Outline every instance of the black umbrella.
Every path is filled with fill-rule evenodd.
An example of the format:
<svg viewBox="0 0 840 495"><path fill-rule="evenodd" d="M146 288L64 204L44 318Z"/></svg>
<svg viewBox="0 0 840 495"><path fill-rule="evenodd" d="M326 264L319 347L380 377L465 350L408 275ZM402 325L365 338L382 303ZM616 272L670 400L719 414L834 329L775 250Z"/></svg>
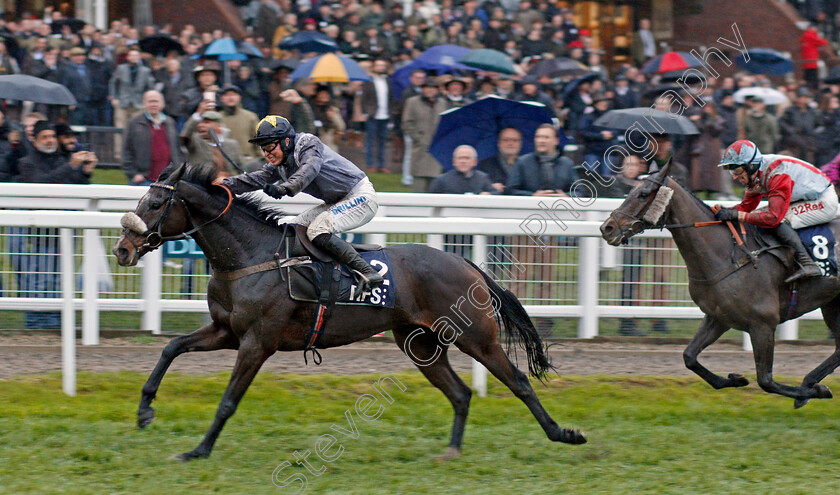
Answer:
<svg viewBox="0 0 840 495"><path fill-rule="evenodd" d="M568 98L582 83L591 82L599 78L598 74L591 73L584 76L569 82L563 87L561 99L565 102Z"/></svg>
<svg viewBox="0 0 840 495"><path fill-rule="evenodd" d="M594 125L605 128L625 130L633 128L653 134L690 135L699 134L698 130L688 118L668 112L657 110L647 107L640 107L609 111L595 121Z"/></svg>
<svg viewBox="0 0 840 495"><path fill-rule="evenodd" d="M322 53L336 52L338 49L337 43L331 38L322 33L315 31L302 31L293 34L282 39L277 46L281 49L286 50L297 50L303 53L315 52Z"/></svg>
<svg viewBox="0 0 840 495"><path fill-rule="evenodd" d="M163 34L155 34L139 40L139 47L143 52L150 53L156 56L164 56L171 51L175 51L183 55L185 52L181 43L171 37L171 36Z"/></svg>
<svg viewBox="0 0 840 495"><path fill-rule="evenodd" d="M581 63L573 59L561 57L560 58L548 59L542 60L535 64L529 69L528 74L533 76L540 77L546 76L550 78L556 78L570 76L582 76L590 73L590 69Z"/></svg>
<svg viewBox="0 0 840 495"><path fill-rule="evenodd" d="M286 69L290 71L294 71L300 64L300 60L294 59L289 58L287 59L273 59L267 64L267 68L272 71L276 71L282 69Z"/></svg>
<svg viewBox="0 0 840 495"><path fill-rule="evenodd" d="M51 27L53 34L60 34L63 28L63 26L68 25L73 33L79 32L86 24L85 22L79 19L73 18L66 18L52 22Z"/></svg>
<svg viewBox="0 0 840 495"><path fill-rule="evenodd" d="M689 86L702 83L705 80L702 75L699 75L697 69L689 69L685 71L673 71L662 74L661 81L664 83L678 82L681 78L683 83Z"/></svg>
<svg viewBox="0 0 840 495"><path fill-rule="evenodd" d="M31 101L37 103L60 105L74 105L78 104L75 98L65 86L32 76L24 75L8 75L6 76L0 76L0 99L27 101Z"/></svg>

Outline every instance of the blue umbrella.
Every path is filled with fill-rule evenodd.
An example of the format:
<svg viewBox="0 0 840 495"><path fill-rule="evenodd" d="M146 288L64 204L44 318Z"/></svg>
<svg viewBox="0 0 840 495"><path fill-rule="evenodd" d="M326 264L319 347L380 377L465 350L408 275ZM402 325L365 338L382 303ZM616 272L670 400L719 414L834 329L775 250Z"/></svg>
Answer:
<svg viewBox="0 0 840 495"><path fill-rule="evenodd" d="M314 31L300 31L284 38L278 43L278 47L284 50L297 50L303 53L317 52L318 53L326 53L339 51L336 41L320 32Z"/></svg>
<svg viewBox="0 0 840 495"><path fill-rule="evenodd" d="M457 70L474 71L477 69L463 65L457 61L471 51L467 48L455 45L439 45L428 49L422 53L413 61L407 65L395 71L392 77L393 89L395 98L399 98L402 91L409 87L410 83L410 75L415 70L433 71L439 74L449 73Z"/></svg>
<svg viewBox="0 0 840 495"><path fill-rule="evenodd" d="M479 160L494 156L498 153L497 145L499 132L504 128L511 127L518 129L523 135L522 153L532 152L535 130L542 124L552 122L550 113L544 105L534 102L519 102L491 95L470 104L443 112L431 145L429 151L443 166L445 170L452 169L452 155L457 145L472 145L477 151ZM561 148L567 143L566 137L561 130L558 132Z"/></svg>
<svg viewBox="0 0 840 495"><path fill-rule="evenodd" d="M457 61L472 51L468 48L456 45L439 45L430 48L421 53L414 61L420 62L428 66L436 66L451 67L465 69L470 69Z"/></svg>
<svg viewBox="0 0 840 495"><path fill-rule="evenodd" d="M221 61L240 60L242 61L254 58L264 58L263 54L257 48L250 44L243 41L235 40L228 38L221 38L210 43L198 54L193 56L193 58L209 58Z"/></svg>
<svg viewBox="0 0 840 495"><path fill-rule="evenodd" d="M775 50L767 48L753 48L748 50L747 54L749 61L745 58L745 54L740 54L736 59L736 64L740 67L757 74L783 75L794 71L794 66L792 60L784 54Z"/></svg>

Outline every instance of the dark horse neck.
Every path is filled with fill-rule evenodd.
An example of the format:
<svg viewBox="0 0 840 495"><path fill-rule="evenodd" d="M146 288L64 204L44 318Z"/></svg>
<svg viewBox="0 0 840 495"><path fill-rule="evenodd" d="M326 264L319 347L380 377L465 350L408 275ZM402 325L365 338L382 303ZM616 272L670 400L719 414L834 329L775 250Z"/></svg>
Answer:
<svg viewBox="0 0 840 495"><path fill-rule="evenodd" d="M231 271L272 260L280 242L281 231L276 227L265 223L234 206L226 214L202 227L191 235L204 253L214 270L221 271ZM227 203L227 196L210 194L200 186L183 181L179 183L178 193L187 206L194 222L200 225L213 219L223 211Z"/></svg>
<svg viewBox="0 0 840 495"><path fill-rule="evenodd" d="M678 248L685 262L690 278L697 280L708 280L731 265L730 253L732 248L732 234L726 226L721 224L703 227L686 227L669 229ZM700 200L684 189L675 180L669 180L667 185L675 191L665 214L666 224L692 224L696 222L706 222L715 220L714 215Z"/></svg>

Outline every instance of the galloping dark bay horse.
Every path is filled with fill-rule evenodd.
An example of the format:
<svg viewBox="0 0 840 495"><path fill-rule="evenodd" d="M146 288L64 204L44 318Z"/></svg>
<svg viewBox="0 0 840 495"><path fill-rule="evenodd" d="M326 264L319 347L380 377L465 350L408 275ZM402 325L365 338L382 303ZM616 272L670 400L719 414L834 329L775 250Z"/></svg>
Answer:
<svg viewBox="0 0 840 495"><path fill-rule="evenodd" d="M526 376L513 365L496 338L500 326L525 349L531 374L541 378L552 368L542 343L523 307L513 294L499 286L472 263L458 257L426 246L409 244L386 248L397 292L394 308L340 305L333 307L332 316L325 322L319 348L329 348L348 344L390 329L403 352L407 346L415 363L428 380L445 394L454 408L454 420L449 447L440 458L447 459L459 455L472 391L452 369L445 354L452 339L436 333L444 330L433 324L442 316L463 323L454 345L480 362L530 408L550 440L579 445L587 441L579 431L559 427L542 407ZM215 277L208 283L208 303L213 322L188 335L174 338L163 350L160 360L143 387L137 422L142 429L155 418L151 405L165 372L175 357L185 352L238 349L236 363L212 425L201 443L193 451L177 456L183 460L208 456L224 424L232 414L263 363L277 351L304 351L316 304L293 301L279 270L270 268L230 281ZM234 198L221 187L213 186L207 172L182 165L163 181L153 185L139 203L134 214L126 214L123 222L124 230L113 251L122 266L132 265L164 241L190 232L217 273L230 272L273 261L283 235L274 214L260 213L254 204ZM474 284L472 303L463 301Z"/></svg>
<svg viewBox="0 0 840 495"><path fill-rule="evenodd" d="M748 332L753 344L758 383L763 390L793 398L795 407L800 407L813 398L832 398L831 390L818 383L840 365L840 282L836 276L813 278L798 282L798 303L791 301L789 287L784 282L787 269L782 261L792 262L792 254L784 250L777 252L778 256L765 252L757 255L755 262L739 263L739 259L748 259L747 254L736 248L732 232L723 224L695 227L695 223L714 222L714 214L708 206L669 177L670 163L659 172L646 178L629 193L626 199L601 226L602 237L611 245L617 245L648 228L663 226L669 229L687 266L691 298L705 314L702 324L684 352L685 365L716 389L747 386L748 380L739 374L730 374L725 379L710 371L697 361L698 354L731 328ZM774 353L774 332L779 323L802 315L819 307L836 343L836 351L806 376L800 386L787 386L774 381L772 373ZM831 225L836 238L837 229Z"/></svg>

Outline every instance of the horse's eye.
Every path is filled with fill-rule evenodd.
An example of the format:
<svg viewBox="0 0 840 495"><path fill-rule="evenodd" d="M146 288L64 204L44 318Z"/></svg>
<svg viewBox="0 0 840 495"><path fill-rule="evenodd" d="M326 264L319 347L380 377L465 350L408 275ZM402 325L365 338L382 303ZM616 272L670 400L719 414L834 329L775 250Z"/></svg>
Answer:
<svg viewBox="0 0 840 495"><path fill-rule="evenodd" d="M162 205L162 203L158 201L155 201L150 203L150 209L155 210L160 209Z"/></svg>

